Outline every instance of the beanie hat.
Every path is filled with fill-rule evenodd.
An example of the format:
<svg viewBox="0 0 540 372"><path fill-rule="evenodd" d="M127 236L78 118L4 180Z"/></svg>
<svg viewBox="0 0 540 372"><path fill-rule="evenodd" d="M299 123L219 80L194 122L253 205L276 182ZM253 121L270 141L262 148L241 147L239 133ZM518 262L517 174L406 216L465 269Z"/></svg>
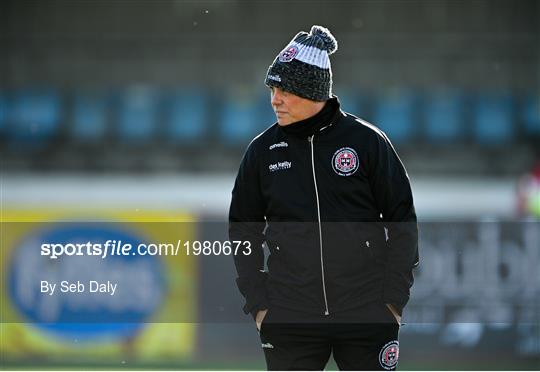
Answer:
<svg viewBox="0 0 540 372"><path fill-rule="evenodd" d="M327 28L321 26L313 25L309 34L303 31L298 33L278 55L269 68L265 80L265 84L270 87L277 87L296 95L315 101L324 101L331 98L332 74L329 56L338 49L337 41Z"/></svg>

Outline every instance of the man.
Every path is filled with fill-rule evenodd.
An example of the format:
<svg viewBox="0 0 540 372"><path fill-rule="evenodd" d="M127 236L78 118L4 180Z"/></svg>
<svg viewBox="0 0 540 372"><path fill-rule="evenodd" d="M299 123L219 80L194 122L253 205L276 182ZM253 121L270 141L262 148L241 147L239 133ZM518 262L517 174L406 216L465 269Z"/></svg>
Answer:
<svg viewBox="0 0 540 372"><path fill-rule="evenodd" d="M244 312L254 315L269 370L323 370L332 352L339 369L394 370L399 356L398 334L401 314L408 299L413 280L412 270L418 263L416 216L407 173L386 135L374 126L340 110L339 100L331 94L332 76L329 55L337 50L337 42L328 29L314 25L309 33L299 32L276 58L268 70L265 83L271 89L271 103L278 121L253 140L244 155L232 194L229 219L231 240L248 241L253 250L250 255L237 254L234 258L238 274L237 283L246 301ZM263 242L270 252L265 272Z"/></svg>

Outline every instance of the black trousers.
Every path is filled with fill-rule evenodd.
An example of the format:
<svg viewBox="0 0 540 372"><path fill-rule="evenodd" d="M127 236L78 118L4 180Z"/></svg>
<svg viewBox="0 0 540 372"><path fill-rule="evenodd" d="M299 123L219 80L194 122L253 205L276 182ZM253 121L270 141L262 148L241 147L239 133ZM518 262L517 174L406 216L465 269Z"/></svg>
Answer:
<svg viewBox="0 0 540 372"><path fill-rule="evenodd" d="M274 307L270 308L261 326L260 336L268 370L323 370L332 354L340 370L395 370L399 355L399 344L398 339L399 325L392 314L383 303L374 303L346 314L323 316L312 316Z"/></svg>

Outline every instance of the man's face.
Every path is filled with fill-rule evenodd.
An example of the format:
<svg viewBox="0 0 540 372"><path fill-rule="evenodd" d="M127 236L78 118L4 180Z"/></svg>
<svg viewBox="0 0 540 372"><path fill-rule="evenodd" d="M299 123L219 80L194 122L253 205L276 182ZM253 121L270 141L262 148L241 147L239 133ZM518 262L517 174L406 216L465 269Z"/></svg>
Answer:
<svg viewBox="0 0 540 372"><path fill-rule="evenodd" d="M278 124L281 126L285 126L295 122L303 120L315 115L324 106L324 102L318 102L303 98L283 90L283 89L275 87L270 87L271 93L271 104L277 118Z"/></svg>

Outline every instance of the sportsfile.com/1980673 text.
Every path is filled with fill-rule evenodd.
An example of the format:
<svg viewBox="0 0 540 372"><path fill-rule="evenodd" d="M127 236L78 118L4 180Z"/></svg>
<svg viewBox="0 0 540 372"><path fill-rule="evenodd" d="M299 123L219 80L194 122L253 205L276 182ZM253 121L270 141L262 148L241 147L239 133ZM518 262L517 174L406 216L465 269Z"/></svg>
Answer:
<svg viewBox="0 0 540 372"><path fill-rule="evenodd" d="M148 256L175 256L184 254L188 256L249 255L252 253L250 241L221 241L179 240L174 243L141 243L134 245L130 243L126 243L121 240L108 240L104 242L100 242L54 243L45 243L41 244L41 255L54 259L64 256L98 256L104 259L111 256L127 256L131 255Z"/></svg>

